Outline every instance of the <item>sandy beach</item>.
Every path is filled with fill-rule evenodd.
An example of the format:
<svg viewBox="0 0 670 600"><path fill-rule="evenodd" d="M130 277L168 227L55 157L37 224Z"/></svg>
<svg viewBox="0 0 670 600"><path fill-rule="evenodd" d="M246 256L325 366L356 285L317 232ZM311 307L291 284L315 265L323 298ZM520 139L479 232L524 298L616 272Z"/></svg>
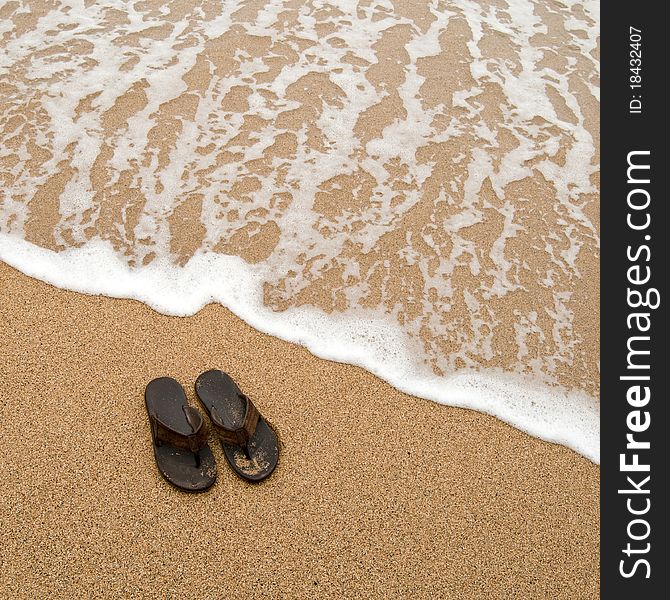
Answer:
<svg viewBox="0 0 670 600"><path fill-rule="evenodd" d="M92 3L74 11L37 1L30 20L14 6L6 9L9 27L0 40L9 57L0 82L0 140L7 150L1 153L0 231L56 252L81 248L100 240L132 268L170 262L169 278L200 254L240 257L245 264L225 263L244 280L259 278L263 307L276 312L314 306L323 314L345 314L363 307L419 349L416 368L427 364L429 374L447 375L459 369L490 369L577 389L595 398L599 393L597 305L599 285L599 131L597 22L582 4L483 2L475 3L397 2L392 11L369 1L328 4L252 2L241 6L179 1L163 12L155 2L139 3L127 14L105 3ZM373 362L378 373L387 369L388 357L379 352ZM212 275L199 273L189 287L202 286ZM154 301L163 295L159 285L149 293ZM363 339L348 340L371 354Z"/></svg>
<svg viewBox="0 0 670 600"><path fill-rule="evenodd" d="M1 597L266 598L564 598L572 600L599 597L599 467L564 447L542 442L481 413L446 407L400 393L360 368L319 360L300 347L256 332L220 305L211 305L191 318L161 316L139 302L83 295L54 288L0 264L0 406L3 434L0 438L0 532L2 543L0 590ZM143 397L144 385L155 376L172 375L182 383L195 404L192 381L210 366L227 370L254 400L281 437L281 458L276 472L262 485L252 486L237 477L227 465L217 441L210 440L218 465L218 482L201 496L181 493L162 480L155 466Z"/></svg>
<svg viewBox="0 0 670 600"><path fill-rule="evenodd" d="M490 415L448 405L474 406L547 439L560 439L580 451L580 430L595 440L590 456L597 460L599 376L599 7L597 2L265 2L174 2L5 3L0 10L0 255L19 271L0 261L0 598L467 599L591 599L599 597L599 466L565 446L544 442ZM165 375L177 378L196 407L193 383L208 368L228 371L276 430L281 448L278 468L265 482L252 486L234 474L213 434L209 441L218 465L218 482L206 493L187 495L168 484L157 470L143 394L148 381ZM518 383L510 394L480 384L502 374ZM451 375L471 374L465 398L454 399ZM588 401L586 411L566 409L567 389ZM304 345L321 355L363 365L370 370L317 358ZM406 395L384 381L441 403Z"/></svg>

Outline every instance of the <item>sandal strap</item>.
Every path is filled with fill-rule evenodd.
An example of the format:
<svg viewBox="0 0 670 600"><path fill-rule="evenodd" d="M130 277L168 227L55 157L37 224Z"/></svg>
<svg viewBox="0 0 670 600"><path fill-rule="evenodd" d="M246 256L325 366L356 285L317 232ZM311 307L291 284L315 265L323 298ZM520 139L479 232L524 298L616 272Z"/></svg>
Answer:
<svg viewBox="0 0 670 600"><path fill-rule="evenodd" d="M216 432L221 439L226 443L246 448L250 440L253 436L260 418L260 413L251 400L246 395L239 393L239 398L246 402L246 406L245 417L242 426L236 429L227 428L224 424L216 408L212 406L211 413L211 420Z"/></svg>
<svg viewBox="0 0 670 600"><path fill-rule="evenodd" d="M162 421L156 414L150 416L154 437L157 442L169 444L195 453L207 443L208 433L206 424L200 412L189 405L184 405L183 411L192 430L191 434L183 434L176 431Z"/></svg>

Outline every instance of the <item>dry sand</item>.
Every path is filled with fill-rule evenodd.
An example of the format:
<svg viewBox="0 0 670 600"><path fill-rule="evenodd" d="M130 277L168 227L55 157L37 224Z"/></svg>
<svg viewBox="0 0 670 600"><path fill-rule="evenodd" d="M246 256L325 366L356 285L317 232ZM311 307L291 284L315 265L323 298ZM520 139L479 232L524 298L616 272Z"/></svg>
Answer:
<svg viewBox="0 0 670 600"><path fill-rule="evenodd" d="M27 277L0 263L0 473L1 597L312 598L568 598L597 598L599 581L599 468L566 448L539 441L491 417L471 411L446 407L402 394L361 369L320 360L302 348L258 333L217 304L190 318L160 316L139 302L87 296L56 289ZM267 481L254 487L233 475L215 439L210 440L219 466L218 482L208 493L188 496L163 481L155 466L143 398L144 385L155 376L170 375L181 381L193 403L192 383L201 371L216 366L230 372L278 431L282 447L279 468Z"/></svg>

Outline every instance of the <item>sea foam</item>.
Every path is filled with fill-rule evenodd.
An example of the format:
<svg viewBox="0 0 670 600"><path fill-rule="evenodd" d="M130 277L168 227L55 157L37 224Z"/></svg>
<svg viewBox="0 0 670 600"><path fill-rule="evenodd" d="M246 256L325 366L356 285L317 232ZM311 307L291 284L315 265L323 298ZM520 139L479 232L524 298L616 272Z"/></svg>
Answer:
<svg viewBox="0 0 670 600"><path fill-rule="evenodd" d="M80 248L57 253L37 247L20 239L0 233L0 259L28 275L58 287L85 293L140 300L161 313L177 316L193 315L208 303L219 302L259 331L305 346L320 358L361 366L402 391L444 404L478 410L494 416L536 437L568 446L595 462L599 462L599 402L585 393L541 385L521 376L500 372L458 372L446 377L417 369L416 354L421 352L415 341L403 337L387 316L376 311L359 309L334 318L313 307L292 308L282 313L275 313L264 306L260 289L264 277L261 269L254 269L238 257L213 254L197 254L181 269L158 262L131 271L106 242L92 241Z"/></svg>
<svg viewBox="0 0 670 600"><path fill-rule="evenodd" d="M209 302L220 302L257 329L305 346L318 356L362 366L402 390L438 402L485 411L541 438L568 445L596 462L598 458L598 133L598 2L568 0L551 4L529 0L392 2L386 1L212 3L205 0L167 6L109 0L95 3L65 2L27 17L11 5L0 25L0 168L0 258L24 272L62 288L141 300L164 314L191 315Z"/></svg>

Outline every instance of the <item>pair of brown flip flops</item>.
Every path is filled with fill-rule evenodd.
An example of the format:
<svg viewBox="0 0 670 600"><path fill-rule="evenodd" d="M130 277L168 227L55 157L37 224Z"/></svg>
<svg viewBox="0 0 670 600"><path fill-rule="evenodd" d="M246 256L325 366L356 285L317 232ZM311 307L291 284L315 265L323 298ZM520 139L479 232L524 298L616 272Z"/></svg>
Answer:
<svg viewBox="0 0 670 600"><path fill-rule="evenodd" d="M189 405L183 388L177 381L169 377L161 377L150 382L145 389L145 401L151 427L155 457L158 468L167 481L185 491L205 491L216 481L216 463L208 442L208 427L200 411ZM220 439L226 458L236 473L250 482L258 482L268 477L276 467L279 453L277 436L250 399L242 393L230 376L219 370L211 370L199 375L195 384L196 394L207 412L215 432Z"/></svg>

